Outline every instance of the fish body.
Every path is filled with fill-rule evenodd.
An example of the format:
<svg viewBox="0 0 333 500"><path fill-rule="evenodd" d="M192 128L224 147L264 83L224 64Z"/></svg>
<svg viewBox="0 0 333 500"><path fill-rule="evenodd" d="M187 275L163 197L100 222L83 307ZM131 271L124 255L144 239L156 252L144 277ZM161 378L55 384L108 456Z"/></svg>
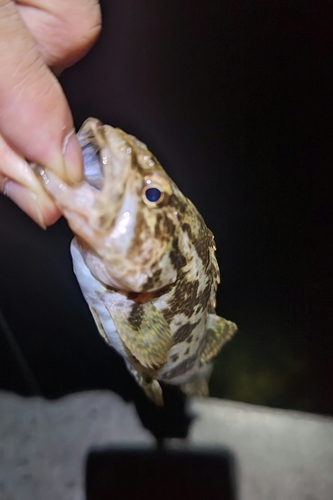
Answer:
<svg viewBox="0 0 333 500"><path fill-rule="evenodd" d="M104 340L122 355L129 369L148 396L159 405L164 403L159 381L179 385L189 394L207 395L211 361L226 341L230 339L236 330L236 324L215 315L215 298L219 277L219 270L215 255L214 237L194 206L182 193L143 143L119 129L106 125L91 117L83 125L78 133L84 160L84 180L76 185L67 185L49 170L38 167L37 171L46 189L61 209L75 235L71 247L74 269L83 294L90 308L98 329Z"/></svg>

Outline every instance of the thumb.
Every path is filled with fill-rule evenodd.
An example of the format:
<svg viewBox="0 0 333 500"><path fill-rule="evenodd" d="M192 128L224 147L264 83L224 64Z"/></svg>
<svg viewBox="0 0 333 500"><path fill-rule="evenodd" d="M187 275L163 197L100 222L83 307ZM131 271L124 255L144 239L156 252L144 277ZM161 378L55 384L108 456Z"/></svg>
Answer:
<svg viewBox="0 0 333 500"><path fill-rule="evenodd" d="M0 133L17 152L29 160L51 169L66 180L76 181L80 179L82 168L82 160L81 151L74 131L72 116L67 102L60 85L55 77L45 64L34 40L27 29L17 10L15 3L10 0L0 0Z"/></svg>

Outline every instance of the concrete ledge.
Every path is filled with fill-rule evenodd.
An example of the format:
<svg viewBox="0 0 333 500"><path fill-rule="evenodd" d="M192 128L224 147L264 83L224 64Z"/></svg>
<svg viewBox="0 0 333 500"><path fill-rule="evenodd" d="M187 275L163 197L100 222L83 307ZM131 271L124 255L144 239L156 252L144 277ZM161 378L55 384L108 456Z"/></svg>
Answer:
<svg viewBox="0 0 333 500"><path fill-rule="evenodd" d="M154 445L154 438L150 436L149 432L143 429L132 405L127 405L117 396L110 393L91 392L77 394L52 402L36 398L25 399L9 393L0 393L0 500L84 500L84 461L87 451L92 447L96 447L127 444L150 446Z"/></svg>
<svg viewBox="0 0 333 500"><path fill-rule="evenodd" d="M203 402L196 401L191 405L199 417L194 426L191 441L192 446L199 445L225 446L230 449L234 455L237 463L236 478L240 500L333 500L333 419L309 414L271 409L226 401L207 400Z"/></svg>
<svg viewBox="0 0 333 500"><path fill-rule="evenodd" d="M149 432L142 427L133 405L125 403L119 396L105 392L93 392L77 394L52 402L36 398L26 399L0 391L0 500L84 500L83 484L84 462L87 451L93 447L132 446L152 447L155 442ZM333 419L312 415L264 408L248 405L210 399L192 401L190 405L192 411L196 416L185 446L192 447L228 448L235 457L237 466L236 475L239 500L333 500ZM170 446L178 446L180 442L171 440Z"/></svg>

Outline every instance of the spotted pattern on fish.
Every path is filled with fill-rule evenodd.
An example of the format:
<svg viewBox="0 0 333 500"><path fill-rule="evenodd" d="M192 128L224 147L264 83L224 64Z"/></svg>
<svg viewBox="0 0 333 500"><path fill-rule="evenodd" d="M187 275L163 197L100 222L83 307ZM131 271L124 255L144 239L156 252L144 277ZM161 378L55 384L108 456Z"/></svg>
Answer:
<svg viewBox="0 0 333 500"><path fill-rule="evenodd" d="M161 271L162 273L161 269L157 269L153 274L152 276L148 277L148 278L144 286L143 287L143 292L148 291L154 286L160 283Z"/></svg>
<svg viewBox="0 0 333 500"><path fill-rule="evenodd" d="M182 375L188 371L189 370L193 368L197 361L197 355L195 354L185 359L176 366L167 371L164 375L164 380L170 381L171 380L175 377Z"/></svg>
<svg viewBox="0 0 333 500"><path fill-rule="evenodd" d="M172 241L172 245L173 249L171 250L169 254L171 263L175 269L177 271L181 270L186 264L186 259L182 254L177 251L178 247L178 240L175 236Z"/></svg>
<svg viewBox="0 0 333 500"><path fill-rule="evenodd" d="M213 240L212 233L205 227L203 219L201 220L203 230L198 233L195 237L192 232L191 227L188 223L182 223L182 230L187 233L189 238L193 243L196 251L198 255L202 261L205 270L209 264L209 246L206 241Z"/></svg>
<svg viewBox="0 0 333 500"><path fill-rule="evenodd" d="M169 303L167 308L162 311L167 320L171 319L177 314L182 312L188 317L192 317L195 313L205 311L207 307L211 292L211 285L209 282L201 292L198 291L199 287L199 280L189 281L184 277L181 277L178 281L176 286L173 292L173 296Z"/></svg>
<svg viewBox="0 0 333 500"><path fill-rule="evenodd" d="M143 306L139 304L134 303L132 309L128 318L128 321L133 328L138 331L139 331L141 326L144 314Z"/></svg>
<svg viewBox="0 0 333 500"><path fill-rule="evenodd" d="M192 332L200 322L200 320L196 321L198 322L192 323L187 323L179 327L174 334L174 339L177 343L182 342L188 339Z"/></svg>
<svg viewBox="0 0 333 500"><path fill-rule="evenodd" d="M163 398L158 380L181 386L188 394L208 394L209 362L236 330L235 324L215 315L215 303L216 289L219 282L219 270L215 255L215 245L213 236L192 202L186 198L166 173L156 158L141 141L121 130L102 123L91 117L81 127L78 138L84 153L84 181L69 186L51 171L35 166L36 172L66 218L76 237L71 246L74 269L83 294L93 314L97 327L104 339L123 356L130 371L146 393L157 404L162 404Z"/></svg>

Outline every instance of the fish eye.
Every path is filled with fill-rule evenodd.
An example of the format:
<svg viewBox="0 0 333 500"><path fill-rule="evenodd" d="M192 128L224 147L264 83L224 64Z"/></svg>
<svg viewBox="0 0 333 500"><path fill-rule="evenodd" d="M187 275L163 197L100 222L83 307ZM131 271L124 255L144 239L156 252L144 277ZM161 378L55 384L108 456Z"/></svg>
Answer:
<svg viewBox="0 0 333 500"><path fill-rule="evenodd" d="M163 206L168 201L170 193L170 185L167 179L160 175L152 174L144 178L144 185L142 191L142 198L146 205L153 207L160 206L163 202Z"/></svg>
<svg viewBox="0 0 333 500"><path fill-rule="evenodd" d="M144 195L149 202L154 203L158 203L161 201L162 201L163 196L163 192L159 189L156 187L147 187L147 188L144 193Z"/></svg>

